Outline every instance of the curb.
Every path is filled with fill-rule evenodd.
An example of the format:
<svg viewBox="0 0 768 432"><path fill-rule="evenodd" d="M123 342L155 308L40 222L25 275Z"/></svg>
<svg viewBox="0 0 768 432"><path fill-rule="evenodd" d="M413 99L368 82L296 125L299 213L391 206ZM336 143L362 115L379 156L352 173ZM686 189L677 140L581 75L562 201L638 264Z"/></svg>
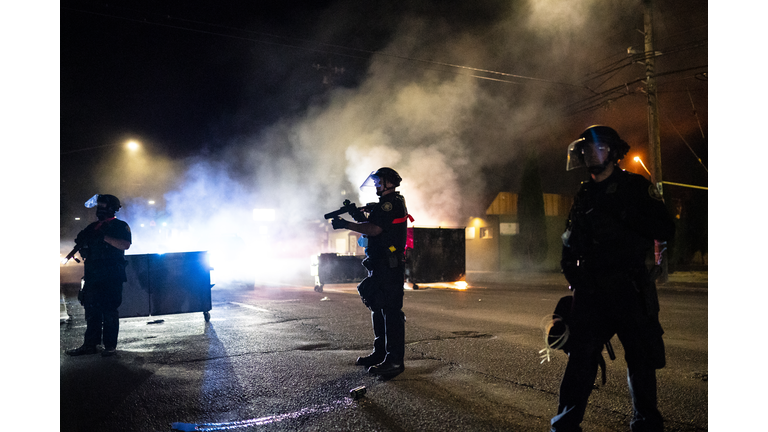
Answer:
<svg viewBox="0 0 768 432"><path fill-rule="evenodd" d="M513 284L528 285L537 285L558 286L567 287L568 284L562 274L553 272L541 273L499 272L480 272L470 271L466 273L466 280L469 284L474 283ZM708 288L708 272L703 271L699 272L676 272L668 276L668 280L663 283L657 283L657 288L665 290L693 290L706 292Z"/></svg>

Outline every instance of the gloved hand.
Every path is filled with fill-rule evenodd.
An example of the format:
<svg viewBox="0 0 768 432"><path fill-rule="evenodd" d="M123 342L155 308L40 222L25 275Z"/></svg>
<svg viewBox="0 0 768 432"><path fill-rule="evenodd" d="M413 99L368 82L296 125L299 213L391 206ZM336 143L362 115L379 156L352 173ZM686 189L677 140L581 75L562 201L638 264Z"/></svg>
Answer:
<svg viewBox="0 0 768 432"><path fill-rule="evenodd" d="M363 222L367 221L367 218L361 209L358 209L354 210L349 212L349 213L356 222Z"/></svg>
<svg viewBox="0 0 768 432"><path fill-rule="evenodd" d="M349 223L349 221L339 218L336 218L332 219L332 225L334 229L346 229Z"/></svg>

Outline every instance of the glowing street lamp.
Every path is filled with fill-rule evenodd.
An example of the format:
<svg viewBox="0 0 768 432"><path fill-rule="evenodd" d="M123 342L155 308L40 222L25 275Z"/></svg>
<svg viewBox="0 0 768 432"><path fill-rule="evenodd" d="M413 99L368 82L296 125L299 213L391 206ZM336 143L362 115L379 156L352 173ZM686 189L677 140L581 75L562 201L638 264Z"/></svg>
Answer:
<svg viewBox="0 0 768 432"><path fill-rule="evenodd" d="M65 155L79 152L92 150L102 148L119 146L123 144L108 144L104 145L96 146L84 148L63 152L59 153L62 155ZM136 140L131 140L124 144L127 149L133 152L137 151L140 147L140 145Z"/></svg>
<svg viewBox="0 0 768 432"><path fill-rule="evenodd" d="M635 156L634 159L635 162L639 162L648 174L651 176L651 173L650 172L644 164L640 157L639 156Z"/></svg>
<svg viewBox="0 0 768 432"><path fill-rule="evenodd" d="M691 188L706 190L708 190L708 187L705 187L685 184L665 181L660 182L666 184ZM638 156L634 156L634 161L639 162L650 176L651 174Z"/></svg>

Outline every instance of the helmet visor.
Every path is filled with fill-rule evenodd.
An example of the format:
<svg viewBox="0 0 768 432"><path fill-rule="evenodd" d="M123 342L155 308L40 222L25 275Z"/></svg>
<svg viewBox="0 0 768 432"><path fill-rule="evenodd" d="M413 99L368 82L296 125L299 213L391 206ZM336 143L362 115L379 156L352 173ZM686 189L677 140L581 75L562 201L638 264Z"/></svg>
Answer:
<svg viewBox="0 0 768 432"><path fill-rule="evenodd" d="M87 208L91 208L96 207L98 202L99 194L96 194L83 204Z"/></svg>
<svg viewBox="0 0 768 432"><path fill-rule="evenodd" d="M360 187L361 191L364 188L369 187L373 187L377 188L381 186L382 182L381 177L380 177L374 173L377 173L374 171L369 175L361 185Z"/></svg>
<svg viewBox="0 0 768 432"><path fill-rule="evenodd" d="M568 171L585 166L587 167L603 165L608 159L611 147L600 142L588 142L583 138L574 141L568 146L567 157L567 165L566 170Z"/></svg>

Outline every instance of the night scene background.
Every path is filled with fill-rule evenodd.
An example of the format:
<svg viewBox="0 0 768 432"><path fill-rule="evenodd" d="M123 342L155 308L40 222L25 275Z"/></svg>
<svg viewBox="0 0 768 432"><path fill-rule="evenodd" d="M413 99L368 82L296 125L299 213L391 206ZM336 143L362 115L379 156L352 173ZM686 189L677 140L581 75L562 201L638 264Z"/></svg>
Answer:
<svg viewBox="0 0 768 432"><path fill-rule="evenodd" d="M4 80L7 135L4 177L7 202L31 218L26 225L6 225L6 265L19 263L18 255L39 256L69 251L76 233L95 218L82 204L97 192L117 195L125 206L117 216L130 222L135 234L131 253L158 252L157 248L202 249L218 238L232 238L253 221L253 209L276 209L272 230L292 240L347 198L360 203L370 201L357 188L368 173L381 166L393 166L406 178L401 189L419 226L462 226L467 218L482 213L497 192L518 189L522 164L531 157L538 162L544 192L573 195L586 173L565 171L566 146L591 124L612 125L632 147L621 167L644 174L632 157L647 159L647 117L643 78L643 9L641 0L501 1L282 1L278 2L100 1L79 0L56 3L6 5L3 45L9 59ZM665 198L700 235L700 243L689 245L716 256L717 269L761 269L760 255L736 255L730 239L764 239L756 228L761 209L759 152L751 152L760 135L749 130L763 123L758 107L762 69L759 63L762 25L750 10L735 5L710 7L706 1L653 0L663 180L706 187L711 158L720 171L712 190L729 203L711 214L728 220L727 231L715 230L719 242L708 239L709 191L665 185ZM31 259L8 282L20 301L35 298L46 304L55 272ZM719 70L717 97L716 157L709 158L709 63ZM172 224L178 231L176 246L141 234L139 223ZM753 279L729 272L729 291L742 288ZM721 296L722 313L744 313ZM728 187L722 170L741 181L745 187ZM717 39L712 63L708 58L708 33ZM58 228L48 207L59 202ZM133 152L125 147L131 139L140 144Z"/></svg>
<svg viewBox="0 0 768 432"><path fill-rule="evenodd" d="M109 2L82 0L61 2L60 230L63 254L78 231L94 219L83 203L95 193L114 193L124 204L118 216L131 224L134 244L129 253L223 250L260 262L277 255L306 257L317 252L315 236L323 214L339 207L345 198L358 203L375 201L375 196L362 196L357 186L379 166L392 166L405 178L401 188L417 227L463 227L472 216L481 216L499 191L518 192L523 165L532 159L538 166L544 192L572 196L585 176L583 171L565 172L567 145L591 124L610 124L633 147L622 167L645 175L634 155L648 161L647 95L644 91L643 5L641 1L452 2L448 1L380 2L354 1L270 2ZM664 180L707 187L708 86L708 18L706 2L654 1L654 32ZM665 190L671 209L695 234L680 242L680 262L707 264L707 190L667 186ZM254 210L274 210L275 223L254 223ZM132 139L139 147L132 151L124 146Z"/></svg>

